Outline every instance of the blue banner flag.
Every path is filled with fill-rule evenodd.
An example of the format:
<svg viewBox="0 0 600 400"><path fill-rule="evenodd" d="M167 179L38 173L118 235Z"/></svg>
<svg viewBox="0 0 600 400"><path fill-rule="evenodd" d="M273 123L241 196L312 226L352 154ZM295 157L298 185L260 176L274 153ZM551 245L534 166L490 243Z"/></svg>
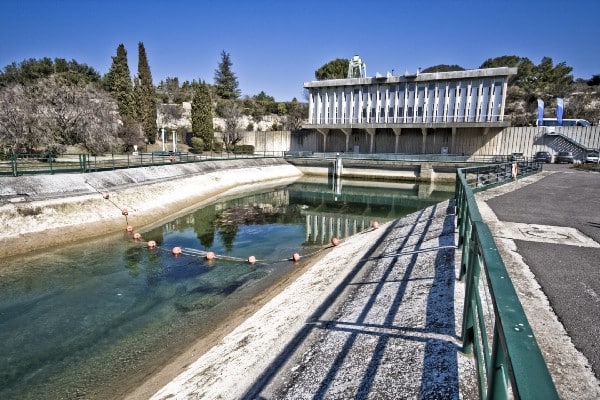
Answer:
<svg viewBox="0 0 600 400"><path fill-rule="evenodd" d="M544 107L544 101L541 99L537 99L538 105L538 121L537 125L539 126L543 126Z"/></svg>
<svg viewBox="0 0 600 400"><path fill-rule="evenodd" d="M557 121L557 125L562 126L563 119L564 103L562 98L557 98L557 106L556 113Z"/></svg>

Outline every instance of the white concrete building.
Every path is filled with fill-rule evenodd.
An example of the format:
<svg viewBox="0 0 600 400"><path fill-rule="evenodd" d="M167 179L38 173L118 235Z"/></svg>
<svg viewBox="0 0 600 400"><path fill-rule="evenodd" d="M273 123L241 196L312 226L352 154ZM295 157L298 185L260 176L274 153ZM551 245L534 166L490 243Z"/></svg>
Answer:
<svg viewBox="0 0 600 400"><path fill-rule="evenodd" d="M394 76L390 75L364 78L338 79L308 82L304 84L309 96L309 117L304 129L313 129L324 135L324 149L330 130L339 130L346 135L346 143L348 148L350 135L357 129L364 130L371 138L371 150L378 129L392 130L398 142L403 128L420 129L424 137L423 144L430 129L451 129L454 138L460 128L483 128L482 135L487 128L495 127L500 128L511 125L504 121L504 108L507 90L508 76L516 74L517 68L502 67L498 68Z"/></svg>

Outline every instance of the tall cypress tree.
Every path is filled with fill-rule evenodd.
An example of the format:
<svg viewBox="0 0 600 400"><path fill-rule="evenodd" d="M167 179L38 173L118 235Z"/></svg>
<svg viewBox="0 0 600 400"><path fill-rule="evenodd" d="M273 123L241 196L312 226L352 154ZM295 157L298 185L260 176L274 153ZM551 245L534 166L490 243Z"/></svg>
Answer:
<svg viewBox="0 0 600 400"><path fill-rule="evenodd" d="M192 131L194 136L202 138L205 150L211 149L214 136L213 118L212 109L212 102L208 85L202 80L195 88L191 106Z"/></svg>
<svg viewBox="0 0 600 400"><path fill-rule="evenodd" d="M138 42L138 69L139 89L137 93L138 111L139 109L138 120L142 126L143 131L150 143L154 143L157 132L157 110L155 89L152 82L152 78L149 65L147 59L145 48L143 42Z"/></svg>
<svg viewBox="0 0 600 400"><path fill-rule="evenodd" d="M223 99L228 99L232 100L236 99L240 96L241 92L238 87L239 86L237 78L231 69L232 63L230 57L230 55L223 50L221 54L221 61L215 71L215 75L214 80L215 82L216 94Z"/></svg>
<svg viewBox="0 0 600 400"><path fill-rule="evenodd" d="M136 120L135 104L135 100L133 92L133 87L127 60L127 53L123 44L120 44L117 48L116 56L112 58L112 64L110 69L105 78L106 86L107 90L111 93L116 100L120 114L123 119Z"/></svg>

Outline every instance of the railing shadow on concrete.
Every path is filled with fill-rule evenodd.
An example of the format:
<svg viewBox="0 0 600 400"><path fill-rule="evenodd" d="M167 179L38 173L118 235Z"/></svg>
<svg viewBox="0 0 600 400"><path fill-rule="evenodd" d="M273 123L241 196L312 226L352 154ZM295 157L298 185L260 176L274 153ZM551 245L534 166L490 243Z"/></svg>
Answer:
<svg viewBox="0 0 600 400"><path fill-rule="evenodd" d="M480 399L559 399L557 391L512 282L489 229L483 221L477 206L474 194L475 190L482 190L512 180L506 177L506 172L512 165L498 165L502 179L489 179L488 184L482 186L480 176L491 174L495 167L491 166L457 169L456 190L457 221L459 232L459 246L462 252L460 279L466 282L462 332L463 352L474 352L477 365ZM538 166L520 163L530 173L537 171Z"/></svg>
<svg viewBox="0 0 600 400"><path fill-rule="evenodd" d="M335 348L324 351L333 355L334 360L326 363L325 368L309 367L310 370L323 370L316 376L310 376L310 389L296 381L293 386L301 386L311 399L325 399L336 395L331 393L338 379L343 380L347 395L354 393L353 398L370 398L392 393L409 397L459 399L460 377L457 355L461 350L455 328L454 293L455 271L454 264L455 242L454 236L455 228L454 203L450 202L446 210L435 205L418 213L414 222L404 225L401 219L389 226L378 242L373 245L312 315L301 329L242 397L244 399L264 399L263 392L299 350L315 354L313 350L302 349L303 344L311 341L309 337L319 331L319 341L327 341L323 335L343 333ZM427 297L423 317L418 325L406 325L405 312L416 284L424 280L432 281ZM357 291L363 288L370 293L366 298L356 294L351 296L360 305L351 310L352 320L338 320L338 312L332 312L338 298L350 287ZM361 364L363 373L355 377L352 384L341 378L351 359ZM432 262L420 260L419 253L429 251L433 240L438 251L434 266L423 272L423 264ZM412 373L422 370L419 381L409 379L402 392L389 380L400 379L407 369ZM444 215L442 233L431 223L440 213ZM417 346L423 348L422 368L416 367L422 360L413 360ZM391 375L385 379L377 375L380 370L390 371ZM384 288L390 284L394 284L393 296ZM379 318L374 317L384 305L388 306ZM407 347L406 352L398 351L399 342ZM390 352L399 354L394 360ZM313 355L311 361L320 364ZM363 345L367 336L369 345Z"/></svg>

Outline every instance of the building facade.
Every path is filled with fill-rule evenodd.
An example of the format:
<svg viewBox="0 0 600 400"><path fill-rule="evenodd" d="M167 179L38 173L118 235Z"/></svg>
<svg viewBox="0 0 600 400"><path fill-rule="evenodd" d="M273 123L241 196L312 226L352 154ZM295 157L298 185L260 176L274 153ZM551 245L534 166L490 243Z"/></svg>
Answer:
<svg viewBox="0 0 600 400"><path fill-rule="evenodd" d="M462 128L479 128L484 135L491 128L503 128L511 124L504 121L504 107L506 98L508 78L517 72L516 68L501 67L486 69L395 76L391 75L362 78L338 79L308 82L303 85L308 90L309 106L308 122L302 128L315 130L323 135L323 151L328 151L327 139L332 134L344 134L346 139L346 148L335 150L351 151L351 136L365 134L369 137L369 152L374 152L378 133L385 135L391 132L396 136L394 150L386 146L388 152L398 152L403 130L419 130L422 137L422 153L427 151L427 136L441 130L455 138Z"/></svg>

